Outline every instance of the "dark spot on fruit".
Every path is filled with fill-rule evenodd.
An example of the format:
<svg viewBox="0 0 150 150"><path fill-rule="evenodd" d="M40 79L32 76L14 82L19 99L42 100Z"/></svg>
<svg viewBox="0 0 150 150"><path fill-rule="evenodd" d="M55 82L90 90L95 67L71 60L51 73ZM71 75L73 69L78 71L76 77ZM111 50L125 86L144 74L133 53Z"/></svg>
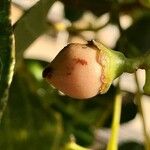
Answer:
<svg viewBox="0 0 150 150"><path fill-rule="evenodd" d="M71 71L75 68L74 67L73 65L69 65L65 68L68 68L66 69Z"/></svg>
<svg viewBox="0 0 150 150"><path fill-rule="evenodd" d="M71 72L67 72L66 74L67 76L71 75Z"/></svg>
<svg viewBox="0 0 150 150"><path fill-rule="evenodd" d="M67 72L66 73L67 76L71 75L71 73L74 69L74 66L72 65L68 65L66 68Z"/></svg>
<svg viewBox="0 0 150 150"><path fill-rule="evenodd" d="M76 64L87 65L87 61L84 59L76 58L72 59L74 60Z"/></svg>
<svg viewBox="0 0 150 150"><path fill-rule="evenodd" d="M76 66L76 64L87 65L87 61L84 59L77 58L73 58L73 60L70 65L69 63L66 67L66 75L69 76L71 75Z"/></svg>
<svg viewBox="0 0 150 150"><path fill-rule="evenodd" d="M88 47L84 45L84 46L81 47L84 49L86 49Z"/></svg>
<svg viewBox="0 0 150 150"><path fill-rule="evenodd" d="M53 68L52 67L48 67L46 68L45 68L42 74L43 78L47 78L46 77L50 78L51 77L53 72Z"/></svg>

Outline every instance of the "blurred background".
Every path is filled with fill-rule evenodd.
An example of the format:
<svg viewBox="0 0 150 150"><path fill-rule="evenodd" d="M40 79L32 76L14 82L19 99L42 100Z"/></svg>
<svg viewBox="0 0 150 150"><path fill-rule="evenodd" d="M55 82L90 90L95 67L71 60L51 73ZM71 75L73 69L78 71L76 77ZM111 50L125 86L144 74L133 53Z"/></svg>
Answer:
<svg viewBox="0 0 150 150"><path fill-rule="evenodd" d="M112 118L114 97L115 98L118 79L116 79L107 94L97 96L86 101L76 100L66 96L62 93L49 85L42 79L42 71L55 57L63 47L72 42L83 43L90 40L95 39L102 42L107 46L118 51L122 51L127 57L134 57L139 56L150 49L150 0L81 0L63 0L59 1L51 0L12 0L11 9L11 18L16 41L16 65L14 78L11 86L7 108L4 114L0 128L0 150L21 150L25 149L32 150L63 150L67 144L71 141L75 142L83 147L87 147L93 150L105 150L110 134L110 130ZM143 125L138 110L136 102L136 95L138 91L137 81L141 92L145 81L145 72L139 69L136 74L132 74L124 73L119 80L123 98L121 118L121 125L119 137L119 150L133 149L140 150L144 149ZM143 94L141 99L147 131L150 133L150 97ZM138 82L134 77L137 76Z"/></svg>

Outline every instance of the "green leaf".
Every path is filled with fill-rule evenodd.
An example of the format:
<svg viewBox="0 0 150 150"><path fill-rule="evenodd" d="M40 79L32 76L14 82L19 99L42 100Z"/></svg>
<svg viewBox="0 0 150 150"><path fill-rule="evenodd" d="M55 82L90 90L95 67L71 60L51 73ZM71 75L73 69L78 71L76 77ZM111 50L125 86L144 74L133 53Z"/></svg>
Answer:
<svg viewBox="0 0 150 150"><path fill-rule="evenodd" d="M48 30L48 26L46 18L48 11L55 0L41 0L36 4L24 14L20 20L15 24L14 29L15 37L16 41L16 45L17 59L21 59L23 57L23 53L25 49L29 47L37 38L47 30Z"/></svg>
<svg viewBox="0 0 150 150"><path fill-rule="evenodd" d="M130 27L124 32L120 38L117 44L117 46L122 48L124 51L125 55L129 56L127 57L139 56L149 50L150 50L150 41L149 43L150 35L150 13L148 13L140 18ZM122 46L119 46L120 45Z"/></svg>
<svg viewBox="0 0 150 150"><path fill-rule="evenodd" d="M97 0L92 0L94 1L88 0L84 0L76 2L77 1L71 0L72 1L65 0L61 0L65 5L65 13L67 18L72 21L77 20L82 15L84 11L89 11L89 10L91 11L98 16L99 16L109 11L111 7L112 1L102 0L101 1Z"/></svg>
<svg viewBox="0 0 150 150"><path fill-rule="evenodd" d="M122 102L121 116L120 121L121 125L122 123L126 123L131 120L134 119L137 113L137 107L134 102L134 94L132 93L126 92L121 93L123 94L122 100L123 104ZM111 112L106 120L104 125L105 127L109 127L110 128L112 120L112 114Z"/></svg>
<svg viewBox="0 0 150 150"><path fill-rule="evenodd" d="M38 89L34 80L27 70L25 68L22 70L16 72L18 73L15 73L11 88L10 89L10 96L9 98L7 110L3 117L2 122L0 128L0 149L4 149L7 150L11 149L20 150L20 149L24 150L28 149L29 150L34 150L32 149L39 150L58 149L59 146L60 148L60 142L62 134L61 123L61 118L59 117L59 113L57 113L47 106L47 101L46 103L43 99L42 102L40 96L36 93ZM25 73L21 72L25 70Z"/></svg>
<svg viewBox="0 0 150 150"><path fill-rule="evenodd" d="M123 143L119 146L119 150L125 150L129 149L136 150L144 150L144 148L143 144L136 142L132 141L128 141L124 143Z"/></svg>
<svg viewBox="0 0 150 150"><path fill-rule="evenodd" d="M14 70L15 58L14 40L12 37L12 29L11 24L9 18L10 11L9 13L10 7L10 1L2 0L0 2L0 61L1 65L0 77L0 121L6 104L7 102L9 89L12 79Z"/></svg>

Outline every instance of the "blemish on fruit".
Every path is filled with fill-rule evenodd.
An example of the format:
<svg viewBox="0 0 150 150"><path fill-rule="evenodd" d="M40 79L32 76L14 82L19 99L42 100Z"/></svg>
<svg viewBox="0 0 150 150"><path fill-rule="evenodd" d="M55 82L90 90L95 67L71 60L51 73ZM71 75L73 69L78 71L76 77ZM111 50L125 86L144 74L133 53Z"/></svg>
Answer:
<svg viewBox="0 0 150 150"><path fill-rule="evenodd" d="M67 70L66 75L68 76L72 74L70 73L74 70L74 66L71 65L66 67Z"/></svg>
<svg viewBox="0 0 150 150"><path fill-rule="evenodd" d="M69 76L71 75L71 72L67 72L66 75Z"/></svg>
<svg viewBox="0 0 150 150"><path fill-rule="evenodd" d="M82 48L85 49L88 47L84 45L83 44Z"/></svg>
<svg viewBox="0 0 150 150"><path fill-rule="evenodd" d="M77 58L72 59L74 60L76 64L87 65L88 64L86 60L85 59Z"/></svg>

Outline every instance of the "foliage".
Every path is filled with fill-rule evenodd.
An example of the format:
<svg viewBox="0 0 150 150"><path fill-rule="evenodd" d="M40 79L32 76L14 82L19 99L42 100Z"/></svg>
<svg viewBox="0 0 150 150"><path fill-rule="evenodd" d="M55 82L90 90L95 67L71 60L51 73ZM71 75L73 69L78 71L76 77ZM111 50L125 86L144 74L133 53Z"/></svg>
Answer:
<svg viewBox="0 0 150 150"><path fill-rule="evenodd" d="M57 89L54 89L42 80L41 76L43 68L47 65L46 63L38 60L31 60L23 58L23 53L40 35L49 31L54 31L54 27L52 23L49 25L46 19L47 12L54 2L54 0L41 0L28 10L24 14L18 22L13 27L11 27L9 19L9 1L1 0L0 5L0 59L1 63L0 68L0 113L4 111L4 114L0 126L0 149L5 150L18 150L22 149L49 150L47 149L55 150L64 149L72 137L73 136L78 144L87 147L91 146L94 142L95 130L101 127L105 127L109 128L112 120L113 104L117 91L118 87L112 85L110 89L106 94L97 96L87 101L79 101L66 96L59 95ZM100 16L107 12L111 16L109 22L109 23L114 24L120 29L121 35L115 47L118 51L121 50L129 57L138 56L150 49L150 44L149 40L150 32L150 10L149 12L150 5L146 0L142 1L130 0L126 1L112 0L101 0L103 1L95 0L84 0L80 1L76 0L66 1L68 0L62 0L65 6L66 16L72 21L77 20L87 10L92 11L95 15ZM137 92L133 93L122 91L122 97L123 101L122 105L121 124L129 121L133 119L137 112L137 106L134 102L134 98L137 96ZM125 30L120 27L119 16L125 13L134 18L132 26ZM16 67L12 83L11 83L14 61L12 42L12 28L14 31L16 46ZM119 149L143 149L142 145L130 142L129 143L121 145ZM80 35L80 30L72 28L78 32L70 32L70 36L75 33ZM8 102L5 111L3 106L7 99L8 97ZM67 31L72 31L69 27ZM11 84L10 90L9 87L10 82ZM9 92L9 99L8 96L8 90Z"/></svg>

